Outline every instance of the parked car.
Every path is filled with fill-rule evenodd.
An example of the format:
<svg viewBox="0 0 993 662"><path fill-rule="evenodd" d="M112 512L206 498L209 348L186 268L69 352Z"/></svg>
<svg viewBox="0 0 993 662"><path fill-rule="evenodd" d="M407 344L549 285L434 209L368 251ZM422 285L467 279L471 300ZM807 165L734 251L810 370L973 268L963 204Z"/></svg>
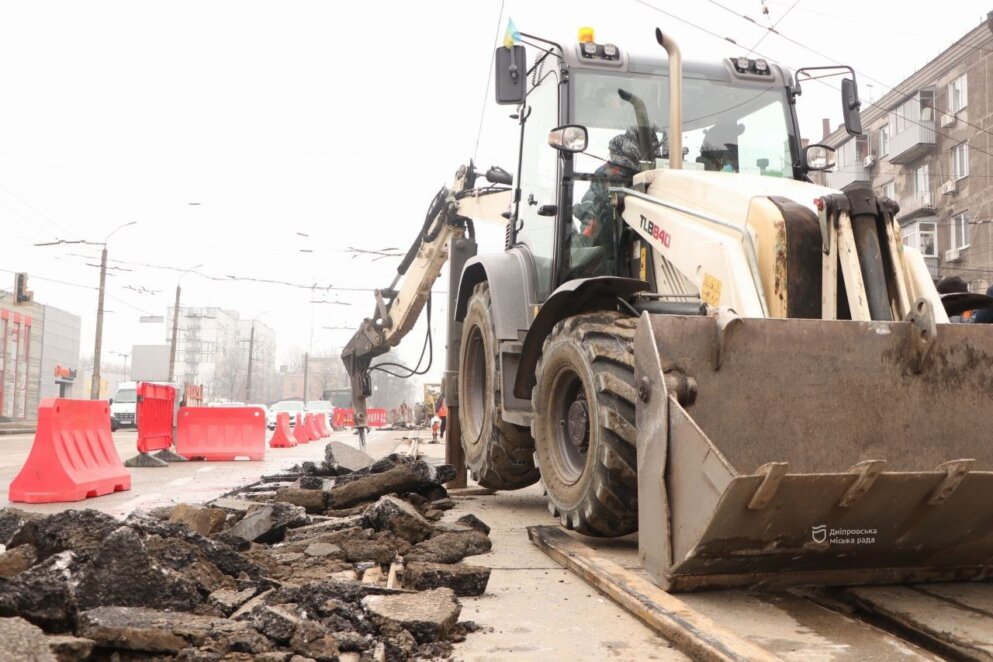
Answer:
<svg viewBox="0 0 993 662"><path fill-rule="evenodd" d="M273 404L267 411L267 427L275 430L277 414L281 412L285 412L289 414L290 423L291 427L295 425L296 413L305 414L304 404L302 400L282 400Z"/></svg>

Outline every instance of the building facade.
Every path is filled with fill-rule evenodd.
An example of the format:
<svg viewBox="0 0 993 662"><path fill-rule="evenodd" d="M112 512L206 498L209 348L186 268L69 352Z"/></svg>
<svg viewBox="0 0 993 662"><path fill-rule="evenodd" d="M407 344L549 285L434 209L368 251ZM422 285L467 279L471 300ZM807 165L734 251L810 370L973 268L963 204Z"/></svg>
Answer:
<svg viewBox="0 0 993 662"><path fill-rule="evenodd" d="M252 321L241 319L237 311L215 307L181 307L178 320L175 365L175 380L180 383L203 385L205 401L229 401L244 402L247 398L247 373ZM276 389L275 366L276 338L273 330L256 319L252 363L252 385L251 394L253 401L266 403L272 399L269 390ZM174 308L169 307L165 322L166 342L171 344Z"/></svg>
<svg viewBox="0 0 993 662"><path fill-rule="evenodd" d="M81 320L77 315L34 301L17 304L13 294L4 292L0 297L0 422L36 420L38 407L42 399L56 397L89 398L89 384L85 383L80 365L80 334Z"/></svg>
<svg viewBox="0 0 993 662"><path fill-rule="evenodd" d="M903 243L920 250L934 279L957 275L968 283L971 291L984 292L993 281L993 191L991 184L993 156L993 88L986 83L993 70L993 34L985 21L873 104L863 101L863 136L850 136L840 127L821 141L836 148L836 167L821 180L830 187L846 190L864 186L897 202Z"/></svg>

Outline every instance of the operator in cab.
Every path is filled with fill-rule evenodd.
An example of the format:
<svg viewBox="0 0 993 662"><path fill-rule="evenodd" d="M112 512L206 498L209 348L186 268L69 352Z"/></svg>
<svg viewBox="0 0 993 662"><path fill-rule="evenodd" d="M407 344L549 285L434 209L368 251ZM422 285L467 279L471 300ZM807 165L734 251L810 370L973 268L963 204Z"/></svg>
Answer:
<svg viewBox="0 0 993 662"><path fill-rule="evenodd" d="M637 127L630 127L624 132L611 139L608 146L610 160L602 164L594 173L590 186L579 203L574 206L573 214L579 224L572 238L571 250L572 278L587 277L609 272L608 262L613 251L615 227L614 211L610 203L609 188L619 186L629 186L634 175L639 172L639 161L652 161L661 156L662 144L666 142L664 134L661 144L657 137L658 131L654 126L651 132L652 142L649 155L642 155Z"/></svg>

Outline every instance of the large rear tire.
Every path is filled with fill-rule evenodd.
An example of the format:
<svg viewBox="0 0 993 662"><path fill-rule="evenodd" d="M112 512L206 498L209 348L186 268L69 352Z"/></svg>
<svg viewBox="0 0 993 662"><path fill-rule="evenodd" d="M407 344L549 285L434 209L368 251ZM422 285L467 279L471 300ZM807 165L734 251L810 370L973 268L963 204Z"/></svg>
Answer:
<svg viewBox="0 0 993 662"><path fill-rule="evenodd" d="M560 518L562 525L586 535L601 537L617 537L637 530L637 498L634 372L632 346L637 319L609 311L574 316L557 324L544 343L537 370L537 383L532 393L533 413L532 432L535 439L537 461L552 514Z"/></svg>
<svg viewBox="0 0 993 662"><path fill-rule="evenodd" d="M460 355L459 396L458 412L466 463L473 478L482 486L494 489L507 490L519 489L538 482L539 474L534 462L534 442L528 430L504 421L502 417L501 398L501 382L497 368L499 349L492 318L489 286L486 281L476 285L467 306L463 327Z"/></svg>

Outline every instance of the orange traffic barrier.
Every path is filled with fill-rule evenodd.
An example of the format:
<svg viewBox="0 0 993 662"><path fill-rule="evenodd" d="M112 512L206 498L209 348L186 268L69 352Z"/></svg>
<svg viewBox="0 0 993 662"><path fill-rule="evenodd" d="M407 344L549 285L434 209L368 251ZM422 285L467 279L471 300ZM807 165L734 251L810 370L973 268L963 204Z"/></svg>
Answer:
<svg viewBox="0 0 993 662"><path fill-rule="evenodd" d="M269 448L284 448L293 447L298 444L293 438L290 428L288 412L279 412L277 415L275 430L273 435L269 442Z"/></svg>
<svg viewBox="0 0 993 662"><path fill-rule="evenodd" d="M305 423L310 441L316 441L321 439L321 435L317 428L316 417L314 414L307 414L305 417Z"/></svg>
<svg viewBox="0 0 993 662"><path fill-rule="evenodd" d="M254 407L184 407L179 410L176 434L176 452L189 459L201 458L208 461L228 461L243 457L252 460L262 460L265 454L266 434L265 418L261 409Z"/></svg>
<svg viewBox="0 0 993 662"><path fill-rule="evenodd" d="M334 428L342 429L346 427L354 427L354 411L350 408L336 408L334 411L332 424Z"/></svg>
<svg viewBox="0 0 993 662"><path fill-rule="evenodd" d="M316 417L317 427L320 433L322 438L326 438L330 436L331 432L327 424L327 419L326 415L322 414L318 414Z"/></svg>
<svg viewBox="0 0 993 662"><path fill-rule="evenodd" d="M300 413L297 413L295 425L293 432L293 436L298 445L307 443L311 440L305 424Z"/></svg>
<svg viewBox="0 0 993 662"><path fill-rule="evenodd" d="M111 438L109 405L103 400L44 399L39 407L36 433L27 461L9 486L9 500L13 502L43 503L79 500L131 489L131 476L123 465Z"/></svg>
<svg viewBox="0 0 993 662"><path fill-rule="evenodd" d="M379 409L371 408L367 410L367 420L368 426L374 428L387 426L387 410L380 408Z"/></svg>

